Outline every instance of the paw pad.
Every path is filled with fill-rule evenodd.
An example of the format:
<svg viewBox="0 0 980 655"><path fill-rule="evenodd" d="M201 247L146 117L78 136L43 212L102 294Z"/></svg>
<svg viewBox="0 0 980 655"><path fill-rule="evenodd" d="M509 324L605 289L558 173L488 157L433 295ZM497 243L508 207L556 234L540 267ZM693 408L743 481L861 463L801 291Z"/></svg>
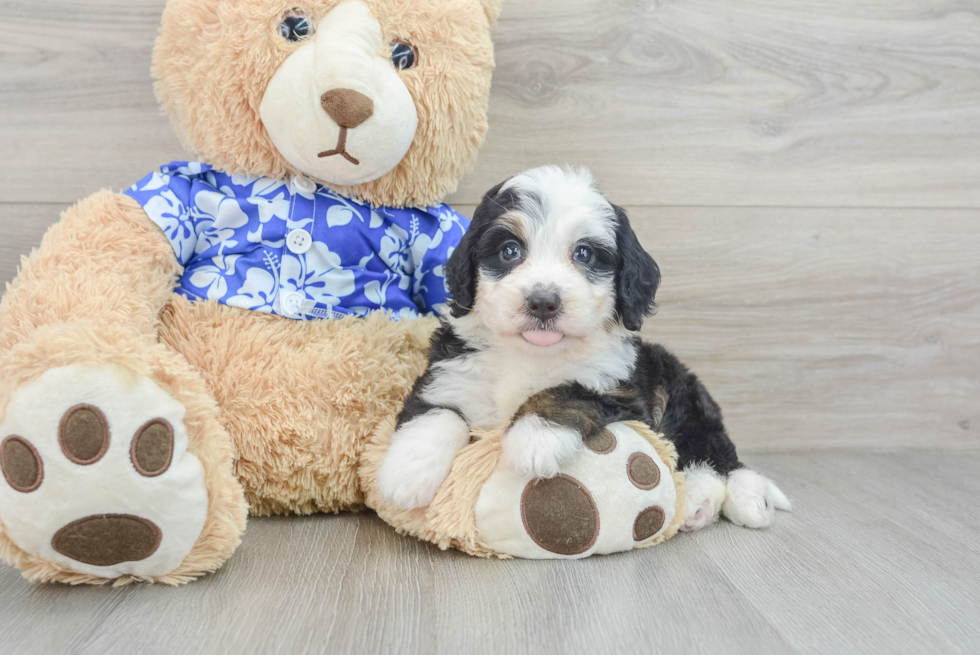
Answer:
<svg viewBox="0 0 980 655"><path fill-rule="evenodd" d="M649 455L639 452L631 454L627 464L627 474L629 479L637 488L645 490L650 490L656 487L660 481L660 471L657 465Z"/></svg>
<svg viewBox="0 0 980 655"><path fill-rule="evenodd" d="M169 468L173 454L174 438L173 429L169 422L162 419L153 419L140 429L133 438L131 446L131 459L134 466L139 473L146 477L155 477L162 474Z"/></svg>
<svg viewBox="0 0 980 655"><path fill-rule="evenodd" d="M0 481L0 518L11 541L23 551L78 572L110 579L124 575L157 576L174 571L191 551L205 525L208 509L208 495L203 465L188 449L184 407L148 378L135 380L107 369L72 366L52 370L19 389L10 400L0 432L0 461L4 479Z"/></svg>
<svg viewBox="0 0 980 655"><path fill-rule="evenodd" d="M648 544L665 530L674 518L677 497L669 469L646 438L628 426L617 423L585 441L585 448L561 467L561 473L553 479L530 480L501 465L484 485L476 506L477 529L483 542L495 551L528 558L581 557L593 554L619 552Z"/></svg>
<svg viewBox="0 0 980 655"><path fill-rule="evenodd" d="M131 515L102 515L82 518L72 522L58 530L51 541L54 550L76 561L95 566L112 566L126 562L134 562L144 560L153 555L159 547L163 536L161 531L152 521Z"/></svg>
<svg viewBox="0 0 980 655"><path fill-rule="evenodd" d="M599 513L591 494L578 480L566 475L550 479L534 480L527 484L521 497L521 514L525 529L535 543L549 552L565 555L575 555L585 552L594 545L599 533Z"/></svg>
<svg viewBox="0 0 980 655"><path fill-rule="evenodd" d="M26 440L18 436L10 436L3 440L0 450L0 466L4 477L9 485L15 490L22 493L30 493L39 487L43 479L43 463L36 449Z"/></svg>
<svg viewBox="0 0 980 655"><path fill-rule="evenodd" d="M615 435L608 429L595 434L584 440L585 445L588 449L597 454L607 454L612 452L617 446L617 441Z"/></svg>
<svg viewBox="0 0 980 655"><path fill-rule="evenodd" d="M100 460L105 454L109 447L109 433L108 424L102 411L92 405L78 405L68 410L63 416L59 426L59 441L62 451L67 458L78 465L90 465Z"/></svg>

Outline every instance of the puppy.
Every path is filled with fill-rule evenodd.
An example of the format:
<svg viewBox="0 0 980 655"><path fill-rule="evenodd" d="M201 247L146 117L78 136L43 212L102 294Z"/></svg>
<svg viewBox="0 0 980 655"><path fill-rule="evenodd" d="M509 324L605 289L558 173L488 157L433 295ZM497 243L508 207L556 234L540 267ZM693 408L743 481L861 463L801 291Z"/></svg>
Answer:
<svg viewBox="0 0 980 655"><path fill-rule="evenodd" d="M446 280L452 296L451 311L433 337L427 372L418 380L398 417L398 426L377 477L382 496L401 509L427 506L448 474L455 455L469 442L470 428L509 426L503 438L503 463L528 477L550 478L584 445L584 440L616 421L641 420L674 442L690 489L685 530L696 530L712 522L723 512L733 523L762 528L772 523L775 509L789 509L789 501L772 482L741 465L723 425L721 411L697 377L661 346L643 343L636 333L652 310L661 272L655 262L642 248L624 211L601 196L590 172L548 166L522 172L489 191L476 210L472 224L448 262Z"/></svg>

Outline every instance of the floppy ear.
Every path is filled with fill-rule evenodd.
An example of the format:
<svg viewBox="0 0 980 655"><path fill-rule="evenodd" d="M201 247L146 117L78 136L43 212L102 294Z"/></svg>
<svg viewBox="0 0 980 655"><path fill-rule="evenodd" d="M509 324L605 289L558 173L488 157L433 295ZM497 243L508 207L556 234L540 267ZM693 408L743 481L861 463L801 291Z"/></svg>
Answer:
<svg viewBox="0 0 980 655"><path fill-rule="evenodd" d="M656 292L660 282L660 270L653 258L643 249L631 227L625 211L620 207L613 205L617 219L616 237L619 260L616 277L617 303L616 307L625 327L631 331L639 331L644 318L652 313L655 306L654 301Z"/></svg>
<svg viewBox="0 0 980 655"><path fill-rule="evenodd" d="M495 24L500 12L502 0L479 0L481 5L482 5L487 16L491 27L493 27Z"/></svg>
<svg viewBox="0 0 980 655"><path fill-rule="evenodd" d="M475 211L470 227L463 236L446 265L446 282L451 296L449 304L453 317L460 318L468 314L472 309L476 297L477 275L477 247L482 236L494 218L500 215L500 207L495 199L504 181L486 193Z"/></svg>

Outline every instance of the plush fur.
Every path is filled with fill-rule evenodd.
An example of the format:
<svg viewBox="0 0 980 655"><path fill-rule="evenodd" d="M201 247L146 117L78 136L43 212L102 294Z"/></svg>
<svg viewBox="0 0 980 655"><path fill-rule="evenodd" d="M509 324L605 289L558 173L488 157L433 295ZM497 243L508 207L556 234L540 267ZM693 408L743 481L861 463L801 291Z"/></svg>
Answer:
<svg viewBox="0 0 980 655"><path fill-rule="evenodd" d="M379 516L401 533L409 534L433 543L443 549L454 548L476 556L507 559L510 555L493 550L485 543L477 530L476 504L484 485L501 463L503 428L493 430L473 429L470 442L456 456L449 472L432 501L425 507L407 509L397 506L384 497L378 476L390 447L396 423L393 417L381 423L365 447L359 472L362 487L365 491L367 504L376 510ZM659 537L639 547L647 547L661 543L675 535L683 526L687 512L687 486L684 475L676 468L677 456L672 444L640 422L626 422L628 426L650 442L659 456L671 471L671 481L677 492L674 518Z"/></svg>
<svg viewBox="0 0 980 655"><path fill-rule="evenodd" d="M179 584L219 567L237 547L249 508L253 514L318 512L360 508L366 500L357 468L366 443L382 423L391 421L425 366L427 347L435 319L392 321L385 315L303 323L207 302L192 303L172 293L180 268L166 239L136 203L125 196L101 192L68 210L30 257L0 303L0 423L16 390L53 368L72 365L95 367L126 379L149 378L185 407L190 454L202 462L209 496L209 512L202 534L182 564L168 575L118 578L116 584L140 580ZM297 171L273 145L260 119L259 108L269 82L280 66L300 45L281 38L279 27L285 13L295 5L277 0L169 0L153 55L158 97L186 146L205 162L232 173L286 179ZM487 129L486 110L494 60L490 29L499 11L499 0L363 0L382 27L382 58L390 55L391 41L409 40L420 55L417 67L399 73L415 104L419 124L407 154L392 170L367 184L335 189L346 195L381 206L427 206L441 201L471 165ZM0 521L0 554L32 579L102 584L110 580L78 573L18 548ZM340 4L341 0L311 0L301 5L316 21Z"/></svg>
<svg viewBox="0 0 980 655"><path fill-rule="evenodd" d="M198 154L201 160L227 172L284 179L300 171L275 148L258 115L267 86L278 68L301 45L280 38L278 27L282 13L294 5L277 0L169 0L164 13L161 32L153 54L157 95L186 147ZM364 0L381 25L384 43L408 40L420 51L418 66L400 74L416 106L419 127L408 153L392 171L377 180L350 187L335 186L329 179L319 180L347 196L380 206L426 206L435 204L456 189L459 180L470 168L487 132L486 112L494 60L489 28L499 11L500 0ZM339 4L341 0L309 0L301 5L315 22Z"/></svg>
<svg viewBox="0 0 980 655"><path fill-rule="evenodd" d="M168 242L132 199L103 191L64 213L62 221L48 231L40 248L23 261L21 273L9 287L0 308L0 406L0 423L4 420L10 396L17 389L50 369L74 364L108 367L127 379L150 378L185 407L190 452L204 464L209 500L208 520L195 546L179 568L153 580L170 584L182 583L220 567L238 545L248 509L241 486L233 474L234 447L218 407L200 374L182 355L156 341L160 312L171 297L178 269ZM0 554L32 580L103 584L109 580L79 573L21 550L11 541L0 522ZM114 581L118 585L143 579L127 575Z"/></svg>
<svg viewBox="0 0 980 655"><path fill-rule="evenodd" d="M434 441L433 431L415 429L430 417L453 412L471 426L485 428L508 426L502 440L504 462L521 474L549 479L584 446L582 442L614 422L636 420L664 433L677 449L680 470L701 466L722 480L731 474L728 513L737 523L760 528L771 523L771 509L784 498L774 484L743 468L723 424L720 409L698 378L661 346L643 343L636 334L652 310L660 276L659 268L636 238L625 212L604 199L588 171L544 167L523 172L489 191L475 213L472 226L447 264L447 282L453 293L452 313L434 337L428 371L416 384L399 417L392 448L379 474L379 487L387 501L407 509L428 504L448 470L447 462L466 442ZM704 516L716 517L727 495L698 484L687 528L702 527ZM408 467L414 474L398 476Z"/></svg>

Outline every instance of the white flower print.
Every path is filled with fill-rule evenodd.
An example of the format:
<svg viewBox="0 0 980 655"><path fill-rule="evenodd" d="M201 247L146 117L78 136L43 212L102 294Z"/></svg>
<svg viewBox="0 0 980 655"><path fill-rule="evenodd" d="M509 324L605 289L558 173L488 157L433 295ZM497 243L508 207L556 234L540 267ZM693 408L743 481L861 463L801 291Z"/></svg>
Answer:
<svg viewBox="0 0 980 655"><path fill-rule="evenodd" d="M195 207L192 211L198 234L198 240L195 252L202 253L213 246L221 243L221 252L228 248L234 248L238 242L233 239L237 229L248 225L249 217L241 208L237 200L215 191L200 191L195 198Z"/></svg>
<svg viewBox="0 0 980 655"><path fill-rule="evenodd" d="M272 313L277 287L275 278L265 270L257 267L248 268L244 284L238 289L237 294L226 299L228 305L235 306L267 313Z"/></svg>
<svg viewBox="0 0 980 655"><path fill-rule="evenodd" d="M212 264L195 267L188 280L195 288L206 289L206 298L213 300L221 300L228 292L227 278L235 276L235 265L242 255L231 255L223 256L219 255L212 258Z"/></svg>
<svg viewBox="0 0 980 655"><path fill-rule="evenodd" d="M193 221L189 218L186 207L171 190L167 189L152 197L144 204L145 211L163 231L170 241L178 260L186 266L195 251L197 239Z"/></svg>
<svg viewBox="0 0 980 655"><path fill-rule="evenodd" d="M316 302L330 307L341 305L341 298L351 295L356 289L354 272L342 267L341 258L321 242L316 242L306 254L301 256L284 256L281 271L283 286L302 291Z"/></svg>
<svg viewBox="0 0 980 655"><path fill-rule="evenodd" d="M412 272L411 268L409 234L399 226L392 224L385 230L385 236L381 239L380 250L381 258L390 269L408 275Z"/></svg>

